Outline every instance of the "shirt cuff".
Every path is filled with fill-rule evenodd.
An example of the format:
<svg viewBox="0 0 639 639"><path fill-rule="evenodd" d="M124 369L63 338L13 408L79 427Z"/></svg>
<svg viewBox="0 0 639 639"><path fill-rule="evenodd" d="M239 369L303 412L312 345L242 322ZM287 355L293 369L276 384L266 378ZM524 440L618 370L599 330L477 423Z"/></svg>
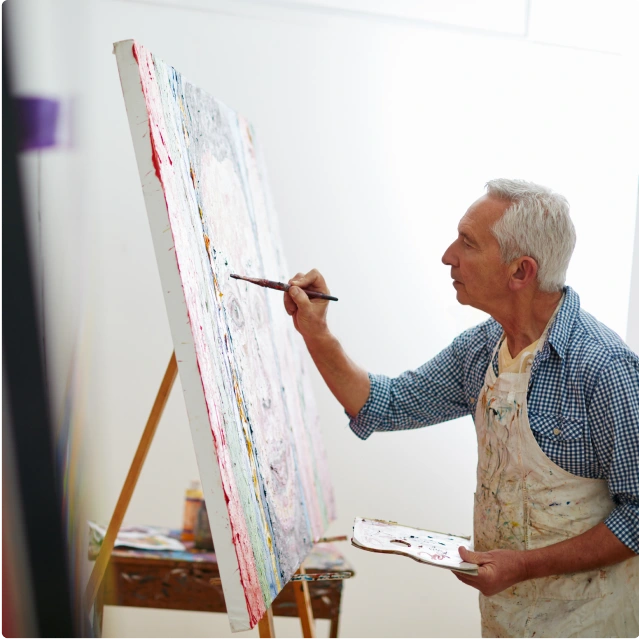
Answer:
<svg viewBox="0 0 639 639"><path fill-rule="evenodd" d="M625 503L615 508L607 518L604 523L618 539L637 554L639 554L639 505Z"/></svg>
<svg viewBox="0 0 639 639"><path fill-rule="evenodd" d="M387 412L390 401L390 394L391 380L387 376L381 375L377 375L369 373L370 389L368 399L358 414L354 417L346 413L350 420L349 425L351 429L360 439L365 440L373 433L382 422Z"/></svg>

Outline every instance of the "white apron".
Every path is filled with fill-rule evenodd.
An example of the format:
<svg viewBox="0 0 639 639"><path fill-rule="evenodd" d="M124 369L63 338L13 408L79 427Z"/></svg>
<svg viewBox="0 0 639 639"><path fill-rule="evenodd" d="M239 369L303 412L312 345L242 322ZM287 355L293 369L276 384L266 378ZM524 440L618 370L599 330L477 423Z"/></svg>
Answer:
<svg viewBox="0 0 639 639"><path fill-rule="evenodd" d="M496 377L491 364L503 338L493 353L477 405L475 418L479 453L474 513L474 544L477 551L500 549L524 550L544 547L583 533L604 520L614 507L605 480L584 478L571 474L551 461L540 448L530 428L527 410L527 393L533 359L543 347L553 315L534 352L525 356L519 373L503 373ZM479 594L483 637L636 637L639 633L639 558L634 557L619 564L602 569L529 580L515 585L490 598Z"/></svg>

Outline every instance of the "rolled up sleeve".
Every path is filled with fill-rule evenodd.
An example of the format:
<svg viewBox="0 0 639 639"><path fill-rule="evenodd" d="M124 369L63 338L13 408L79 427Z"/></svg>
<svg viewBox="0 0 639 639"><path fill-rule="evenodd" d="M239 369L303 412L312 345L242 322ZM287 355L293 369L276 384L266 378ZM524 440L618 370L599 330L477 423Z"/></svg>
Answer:
<svg viewBox="0 0 639 639"><path fill-rule="evenodd" d="M463 373L458 350L459 344L457 340L428 362L416 370L406 372L395 378L369 373L370 391L368 399L358 414L350 419L350 427L359 438L366 439L374 432L412 429L443 422L469 414L471 409L464 390Z"/></svg>
<svg viewBox="0 0 639 639"><path fill-rule="evenodd" d="M639 368L636 358L620 358L612 361L603 371L598 381L589 412L592 428L593 443L607 481L610 493L616 507L606 519L605 524L623 543L639 555Z"/></svg>
<svg viewBox="0 0 639 639"><path fill-rule="evenodd" d="M629 501L615 508L605 521L605 524L616 537L637 554L639 554L639 505L634 499Z"/></svg>
<svg viewBox="0 0 639 639"><path fill-rule="evenodd" d="M369 373L370 387L370 391L368 399L356 417L351 418L350 423L350 428L360 439L365 440L380 426L388 409L390 403L391 389L391 379L383 375L377 375Z"/></svg>

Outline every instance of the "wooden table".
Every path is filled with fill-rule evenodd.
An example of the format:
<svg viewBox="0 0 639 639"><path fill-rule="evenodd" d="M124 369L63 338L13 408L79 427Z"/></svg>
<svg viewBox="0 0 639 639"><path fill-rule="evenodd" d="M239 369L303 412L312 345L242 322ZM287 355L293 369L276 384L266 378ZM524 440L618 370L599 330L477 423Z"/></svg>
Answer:
<svg viewBox="0 0 639 639"><path fill-rule="evenodd" d="M113 552L95 602L95 636L101 636L103 606L107 605L215 612L227 612L221 585L210 584L210 578L220 578L215 552L204 552L190 548L185 551L144 551L116 548ZM330 620L330 637L337 637L343 586L342 580L308 582L314 618ZM338 551L334 544L326 543L316 545L304 564L307 573L346 571L354 572L346 560ZM298 617L298 612L292 583L288 582L271 606L275 616ZM94 560L97 553L90 551L89 558Z"/></svg>

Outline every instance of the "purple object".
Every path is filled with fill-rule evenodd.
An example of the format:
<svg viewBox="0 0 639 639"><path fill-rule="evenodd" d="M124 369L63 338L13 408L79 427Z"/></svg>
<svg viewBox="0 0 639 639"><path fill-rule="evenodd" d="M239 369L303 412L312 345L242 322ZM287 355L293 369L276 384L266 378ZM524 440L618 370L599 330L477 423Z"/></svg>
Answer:
<svg viewBox="0 0 639 639"><path fill-rule="evenodd" d="M45 98L27 97L14 98L18 120L18 146L21 151L45 148L55 146L56 142L56 131L60 107L59 101Z"/></svg>

